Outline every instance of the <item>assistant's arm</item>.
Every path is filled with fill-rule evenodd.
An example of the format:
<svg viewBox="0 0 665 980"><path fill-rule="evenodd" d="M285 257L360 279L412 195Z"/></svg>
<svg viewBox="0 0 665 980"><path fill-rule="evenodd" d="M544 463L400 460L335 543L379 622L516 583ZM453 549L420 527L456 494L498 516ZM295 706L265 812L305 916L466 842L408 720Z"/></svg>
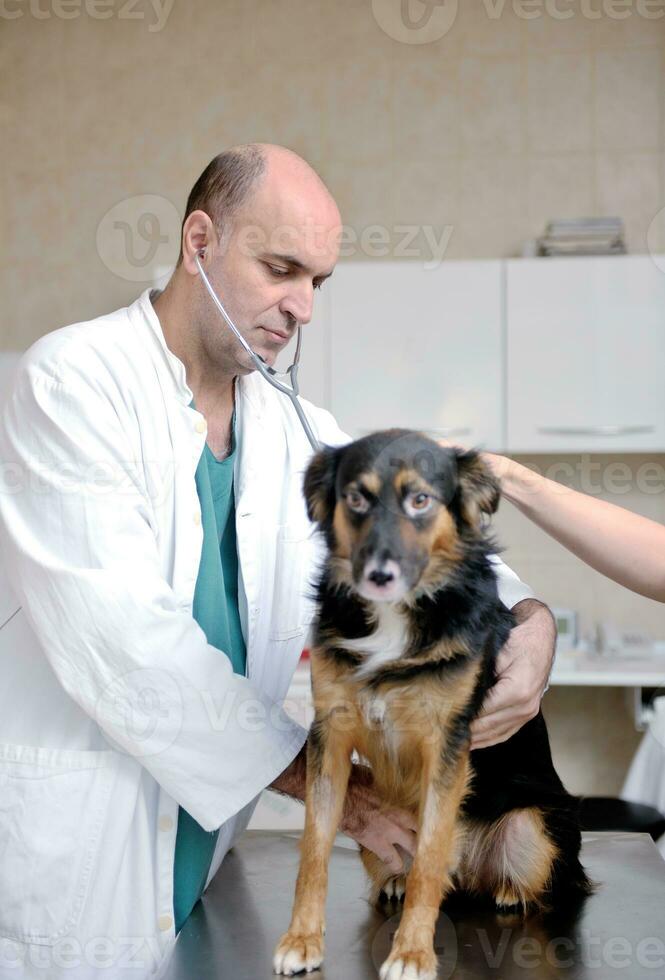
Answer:
<svg viewBox="0 0 665 980"><path fill-rule="evenodd" d="M491 454L483 454L500 481L503 495L526 516L594 569L629 589L649 598L665 603L665 526L615 505L574 490L533 472L514 460Z"/></svg>

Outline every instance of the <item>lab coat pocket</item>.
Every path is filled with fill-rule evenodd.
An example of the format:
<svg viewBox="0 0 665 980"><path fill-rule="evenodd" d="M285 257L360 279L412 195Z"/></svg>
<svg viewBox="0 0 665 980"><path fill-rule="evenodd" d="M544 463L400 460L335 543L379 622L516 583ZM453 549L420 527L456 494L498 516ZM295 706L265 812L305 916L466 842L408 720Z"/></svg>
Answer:
<svg viewBox="0 0 665 980"><path fill-rule="evenodd" d="M279 525L277 529L275 573L275 578L269 635L270 640L287 640L306 633L311 617L309 613L311 604L307 599L307 594L312 591L313 569L311 565L312 546L310 529L301 523Z"/></svg>
<svg viewBox="0 0 665 980"><path fill-rule="evenodd" d="M21 942L52 945L77 926L95 868L117 763L117 752L64 750L5 744L0 746L0 936Z"/></svg>

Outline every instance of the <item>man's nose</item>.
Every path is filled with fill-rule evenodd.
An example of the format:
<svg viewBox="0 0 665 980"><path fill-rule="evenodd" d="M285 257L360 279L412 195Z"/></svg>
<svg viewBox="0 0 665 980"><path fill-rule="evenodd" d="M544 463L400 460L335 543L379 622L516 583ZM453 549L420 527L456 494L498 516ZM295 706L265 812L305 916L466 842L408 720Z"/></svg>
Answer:
<svg viewBox="0 0 665 980"><path fill-rule="evenodd" d="M280 304L280 311L298 324L306 324L311 320L313 311L313 286L305 284L293 288Z"/></svg>

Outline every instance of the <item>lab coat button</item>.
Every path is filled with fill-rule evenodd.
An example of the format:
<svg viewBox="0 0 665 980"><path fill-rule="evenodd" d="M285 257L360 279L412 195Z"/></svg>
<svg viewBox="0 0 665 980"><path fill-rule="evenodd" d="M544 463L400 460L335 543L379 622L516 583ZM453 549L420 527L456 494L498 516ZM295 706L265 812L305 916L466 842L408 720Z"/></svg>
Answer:
<svg viewBox="0 0 665 980"><path fill-rule="evenodd" d="M201 516L200 512L196 512L193 518L194 522L197 526L201 524Z"/></svg>
<svg viewBox="0 0 665 980"><path fill-rule="evenodd" d="M172 829L174 825L173 819L169 816L164 815L159 818L159 829L162 831L168 831Z"/></svg>
<svg viewBox="0 0 665 980"><path fill-rule="evenodd" d="M207 430L206 429L206 424L204 420L199 420L196 424L195 428L197 433L202 433Z"/></svg>
<svg viewBox="0 0 665 980"><path fill-rule="evenodd" d="M173 924L173 920L172 916L168 915L161 915L158 920L158 926L161 931L166 931L170 930Z"/></svg>

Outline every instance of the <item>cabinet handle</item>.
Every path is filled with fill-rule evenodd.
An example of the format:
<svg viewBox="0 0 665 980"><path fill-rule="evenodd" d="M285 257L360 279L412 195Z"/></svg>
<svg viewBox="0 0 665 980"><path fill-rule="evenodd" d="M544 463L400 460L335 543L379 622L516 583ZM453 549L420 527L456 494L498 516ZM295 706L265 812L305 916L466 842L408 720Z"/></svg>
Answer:
<svg viewBox="0 0 665 980"><path fill-rule="evenodd" d="M635 425L619 426L608 425L604 426L576 427L558 427L542 426L537 428L538 433L545 435L556 435L560 436L573 435L596 436L614 436L647 434L655 431L655 426L651 425Z"/></svg>

